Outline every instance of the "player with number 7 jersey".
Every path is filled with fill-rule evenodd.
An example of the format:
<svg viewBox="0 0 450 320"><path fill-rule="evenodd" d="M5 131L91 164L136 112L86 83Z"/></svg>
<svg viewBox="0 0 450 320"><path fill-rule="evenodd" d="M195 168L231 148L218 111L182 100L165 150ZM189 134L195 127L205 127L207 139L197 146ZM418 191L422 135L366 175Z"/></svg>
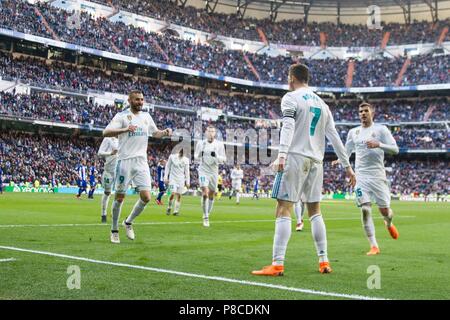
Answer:
<svg viewBox="0 0 450 320"><path fill-rule="evenodd" d="M277 199L275 231L272 265L251 273L255 275L282 275L284 271L284 263L287 246L291 233L291 214L293 205L299 201L306 203L311 224L312 235L314 240L319 261L319 272L328 274L331 270L327 254L327 242L325 225L320 210L320 201L322 197L323 173L323 161L326 143L325 138L329 139L342 164L346 169L346 173L353 185L355 184L355 176L349 162L349 158L336 130L333 118L329 108L325 102L308 87L309 70L305 65L297 64L291 66L289 70L289 84L291 91L284 96L281 102L281 109L283 117L278 158L276 163L277 173L274 184L272 198Z"/></svg>

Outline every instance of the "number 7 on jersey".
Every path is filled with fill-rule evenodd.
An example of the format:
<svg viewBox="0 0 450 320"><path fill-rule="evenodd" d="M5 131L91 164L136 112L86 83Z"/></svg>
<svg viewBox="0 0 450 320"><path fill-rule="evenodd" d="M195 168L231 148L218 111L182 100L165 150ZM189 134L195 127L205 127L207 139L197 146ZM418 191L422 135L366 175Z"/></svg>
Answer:
<svg viewBox="0 0 450 320"><path fill-rule="evenodd" d="M314 136L315 132L316 126L321 115L321 109L316 107L310 107L310 113L311 111L314 115L314 117L312 119L310 127L310 136Z"/></svg>

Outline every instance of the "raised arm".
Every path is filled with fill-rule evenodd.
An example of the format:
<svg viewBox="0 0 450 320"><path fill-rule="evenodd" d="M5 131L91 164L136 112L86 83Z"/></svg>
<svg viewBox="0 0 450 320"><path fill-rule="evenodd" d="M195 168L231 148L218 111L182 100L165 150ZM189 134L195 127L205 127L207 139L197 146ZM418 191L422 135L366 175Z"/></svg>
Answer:
<svg viewBox="0 0 450 320"><path fill-rule="evenodd" d="M167 128L163 130L159 130L156 125L152 117L149 114L149 124L148 131L149 135L150 135L155 138L160 138L168 136L168 137L172 135L172 129L168 128Z"/></svg>
<svg viewBox="0 0 450 320"><path fill-rule="evenodd" d="M397 154L399 153L399 149L397 145L396 141L392 135L392 134L389 129L385 126L384 125L382 132L381 139L379 147L384 151L389 154Z"/></svg>
<svg viewBox="0 0 450 320"><path fill-rule="evenodd" d="M110 142L109 139L103 139L103 140L96 155L104 157L111 155L113 151L114 151Z"/></svg>
<svg viewBox="0 0 450 320"><path fill-rule="evenodd" d="M136 130L137 126L124 124L120 115L121 114L116 114L113 119L103 131L103 137L116 137L121 134L127 132L133 132Z"/></svg>

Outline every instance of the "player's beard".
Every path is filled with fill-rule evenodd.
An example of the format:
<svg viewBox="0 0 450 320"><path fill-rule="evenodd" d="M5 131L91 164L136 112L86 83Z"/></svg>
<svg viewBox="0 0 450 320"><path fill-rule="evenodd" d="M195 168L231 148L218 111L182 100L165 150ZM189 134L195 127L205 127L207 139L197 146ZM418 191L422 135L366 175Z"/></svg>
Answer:
<svg viewBox="0 0 450 320"><path fill-rule="evenodd" d="M142 107L144 106L140 105L131 105L131 107L132 111L137 112L142 111Z"/></svg>
<svg viewBox="0 0 450 320"><path fill-rule="evenodd" d="M372 121L367 117L365 119L361 119L361 121L364 127L368 127L370 126Z"/></svg>

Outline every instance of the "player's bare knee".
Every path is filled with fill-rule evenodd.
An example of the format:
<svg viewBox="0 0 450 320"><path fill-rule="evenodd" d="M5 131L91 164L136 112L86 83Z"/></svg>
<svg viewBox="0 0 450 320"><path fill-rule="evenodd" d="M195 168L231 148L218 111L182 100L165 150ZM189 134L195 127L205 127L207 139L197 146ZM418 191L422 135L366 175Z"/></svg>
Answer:
<svg viewBox="0 0 450 320"><path fill-rule="evenodd" d="M289 217L291 216L291 212L293 207L293 203L291 202L279 200L278 199L276 211L276 216L277 218L282 217Z"/></svg>
<svg viewBox="0 0 450 320"><path fill-rule="evenodd" d="M320 203L318 202L309 202L311 203L306 203L306 205L308 212L308 216L310 217L314 216L318 214L321 214L320 207Z"/></svg>
<svg viewBox="0 0 450 320"><path fill-rule="evenodd" d="M124 201L125 195L125 194L116 193L115 200L120 203L122 203Z"/></svg>
<svg viewBox="0 0 450 320"><path fill-rule="evenodd" d="M379 208L380 213L384 216L388 216L390 212L390 208L389 207L387 208Z"/></svg>
<svg viewBox="0 0 450 320"><path fill-rule="evenodd" d="M146 205L151 199L150 193L149 195L141 195L140 197L141 201L145 203Z"/></svg>

